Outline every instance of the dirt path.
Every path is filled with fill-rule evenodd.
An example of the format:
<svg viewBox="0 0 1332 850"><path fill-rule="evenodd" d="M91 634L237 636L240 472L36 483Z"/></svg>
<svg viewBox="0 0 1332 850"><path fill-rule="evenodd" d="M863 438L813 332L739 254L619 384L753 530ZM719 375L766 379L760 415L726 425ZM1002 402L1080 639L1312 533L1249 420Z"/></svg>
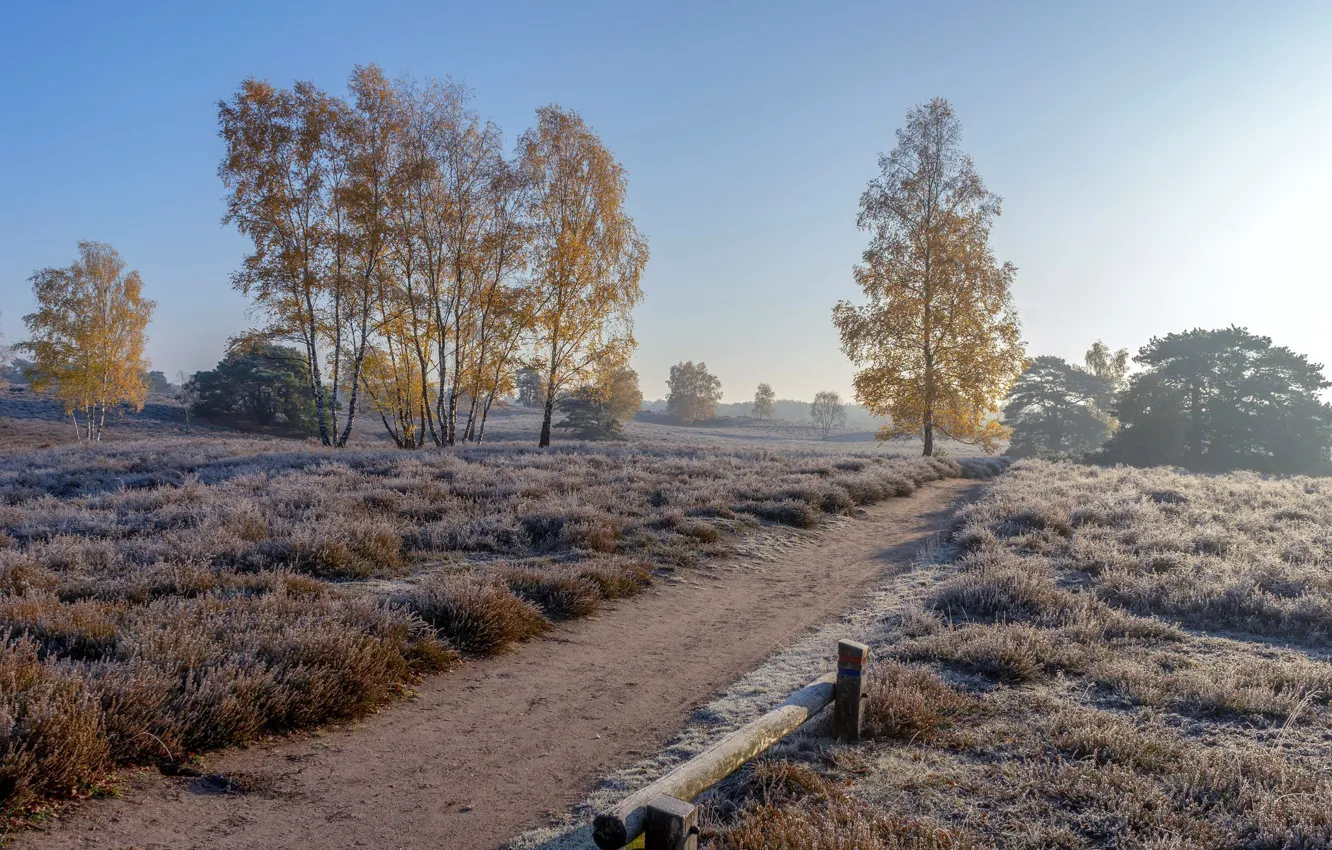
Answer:
<svg viewBox="0 0 1332 850"><path fill-rule="evenodd" d="M208 793L201 783L142 771L126 776L121 799L89 801L41 833L22 836L16 846L28 848L384 848L489 850L582 799L604 773L654 751L686 722L690 712L729 682L811 628L856 605L861 592L891 565L908 563L927 536L946 527L954 502L977 486L962 479L927 484L912 498L891 500L826 533L820 540L786 548L773 559L745 558L687 572L681 581L615 604L594 617L565 626L507 656L480 661L425 683L416 696L352 726L269 741L207 758L206 770L241 777L257 789L245 794Z"/></svg>

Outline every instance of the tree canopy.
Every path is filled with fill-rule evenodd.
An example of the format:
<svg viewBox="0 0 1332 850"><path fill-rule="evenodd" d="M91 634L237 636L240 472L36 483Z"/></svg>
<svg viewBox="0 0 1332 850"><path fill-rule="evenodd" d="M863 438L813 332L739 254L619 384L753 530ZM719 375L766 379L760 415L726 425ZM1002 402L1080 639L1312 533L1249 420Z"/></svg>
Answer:
<svg viewBox="0 0 1332 850"><path fill-rule="evenodd" d="M1104 342L1097 340L1087 351L1084 358L1086 371L1108 382L1114 392L1121 391L1126 384L1130 354L1126 347L1113 352Z"/></svg>
<svg viewBox="0 0 1332 850"><path fill-rule="evenodd" d="M810 417L814 424L820 431L825 441L834 429L844 426L846 421L846 411L839 394L834 391L821 391L816 394L810 408Z"/></svg>
<svg viewBox="0 0 1332 850"><path fill-rule="evenodd" d="M537 125L520 138L521 166L531 186L528 215L532 236L533 287L540 307L533 315L536 348L543 353L547 397L539 445L549 445L554 400L560 390L611 364L625 364L636 343L632 333L632 310L643 298L640 281L648 259L648 247L625 208L627 178L624 169L578 113L550 105L537 110Z"/></svg>
<svg viewBox="0 0 1332 850"><path fill-rule="evenodd" d="M832 313L844 351L859 368L854 380L856 399L875 415L890 417L892 424L880 431L881 438L915 435L922 437L926 456L933 453L935 432L992 450L1005 431L993 415L1024 364L1023 348L1010 290L1015 271L1013 265L998 263L988 242L993 221L1000 213L1001 199L986 188L971 159L960 148L961 126L947 100L936 99L911 111L891 153L880 157L880 175L871 182L861 198L858 225L872 235L854 278L868 300L862 306L841 300Z"/></svg>
<svg viewBox="0 0 1332 850"><path fill-rule="evenodd" d="M1322 366L1239 326L1216 330L1194 330L1152 339L1133 359L1146 370L1133 376L1113 409L1121 424L1102 456L1108 461L1144 465L1180 465L1199 472L1250 469L1266 472L1303 473L1326 471L1332 449L1332 409L1318 397L1320 392L1332 385L1323 377Z"/></svg>
<svg viewBox="0 0 1332 850"><path fill-rule="evenodd" d="M329 94L305 81L284 89L250 78L218 111L224 155L218 171L227 191L227 218L253 245L232 283L255 302L266 322L249 336L255 343L287 341L299 345L309 366L305 381L322 443L344 446L366 396L395 442L405 448L481 440L493 401L513 391L520 367L539 369L545 415L539 444L547 445L554 401L564 390L592 381L597 372L625 365L633 348L632 309L642 298L640 281L649 249L625 209L626 171L578 114L553 105L537 109L537 124L520 138L514 157L505 157L503 133L471 108L472 92L451 80L391 81L374 65L354 68L345 98Z"/></svg>
<svg viewBox="0 0 1332 850"><path fill-rule="evenodd" d="M1061 358L1050 356L1035 357L1015 384L1004 410L1005 423L1013 433L1007 453L1013 457L1082 455L1099 448L1110 434L1110 428L1100 412L1112 406L1114 393L1109 381L1092 373L1075 368Z"/></svg>
<svg viewBox="0 0 1332 850"><path fill-rule="evenodd" d="M688 361L672 366L668 380L667 411L687 424L716 416L716 406L722 396L721 381L708 371L705 363Z"/></svg>
<svg viewBox="0 0 1332 850"><path fill-rule="evenodd" d="M73 418L79 439L99 441L108 410L124 405L141 411L148 391L142 377L149 365L144 356L145 330L156 303L142 297L142 279L137 271L126 271L126 263L111 245L81 241L78 258L69 267L41 269L30 278L38 310L23 317L31 338L15 347L32 354L34 362L28 373L35 390L51 392Z"/></svg>
<svg viewBox="0 0 1332 850"><path fill-rule="evenodd" d="M299 349L268 344L259 346L233 348L214 369L196 372L184 389L192 415L201 419L242 429L268 430L302 436L316 436L319 432L313 409L309 403L307 381L308 365Z"/></svg>

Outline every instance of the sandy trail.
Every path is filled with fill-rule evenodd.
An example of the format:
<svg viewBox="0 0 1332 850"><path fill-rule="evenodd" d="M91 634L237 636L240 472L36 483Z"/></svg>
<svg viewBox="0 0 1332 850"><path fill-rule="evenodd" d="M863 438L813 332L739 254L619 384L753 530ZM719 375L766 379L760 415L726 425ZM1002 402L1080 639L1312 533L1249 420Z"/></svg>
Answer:
<svg viewBox="0 0 1332 850"><path fill-rule="evenodd" d="M39 832L20 836L16 846L27 848L410 848L490 850L583 799L601 776L657 749L722 687L813 627L857 605L862 592L887 570L909 564L922 542L947 526L955 502L979 485L956 479L924 485L913 497L887 501L819 536L785 548L775 559L740 558L686 571L679 581L612 605L591 618L560 627L510 655L479 661L423 683L415 697L346 727L277 739L207 757L206 770L244 778L258 790L242 794L207 793L198 782L140 770L123 776L124 795L117 799L88 801Z"/></svg>

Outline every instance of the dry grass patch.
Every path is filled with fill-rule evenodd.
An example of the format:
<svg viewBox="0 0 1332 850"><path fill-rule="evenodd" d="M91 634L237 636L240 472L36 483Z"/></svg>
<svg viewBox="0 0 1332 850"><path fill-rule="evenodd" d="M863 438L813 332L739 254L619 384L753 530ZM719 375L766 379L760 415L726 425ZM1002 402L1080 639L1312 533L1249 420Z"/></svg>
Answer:
<svg viewBox="0 0 1332 850"><path fill-rule="evenodd" d="M889 662L875 665L869 685L864 713L864 734L872 739L920 741L931 740L947 730L959 719L975 712L979 704L974 698L948 685L935 673L898 663Z"/></svg>
<svg viewBox="0 0 1332 850"><path fill-rule="evenodd" d="M476 656L491 655L544 632L548 624L535 604L521 598L500 581L471 575L441 574L429 577L396 600L418 615L438 631L450 644L465 654Z"/></svg>
<svg viewBox="0 0 1332 850"><path fill-rule="evenodd" d="M946 831L951 840L1014 848L1332 848L1332 666L1325 655L1332 608L1332 493L1322 479L1187 475L1167 470L1109 470L1025 460L991 485L982 500L964 509L938 586L888 619L870 686L871 740L857 747L791 755L841 795L828 801L752 803L746 816L725 812L715 846L823 847L838 832L840 811L865 812L842 827L857 848L885 840L865 825L885 817Z"/></svg>
<svg viewBox="0 0 1332 850"><path fill-rule="evenodd" d="M407 453L391 449L329 450L287 442L232 439L172 439L9 454L0 458L0 650L33 656L41 674L30 689L0 693L0 796L0 813L18 813L42 797L73 794L109 765L175 759L265 734L357 716L399 693L422 674L455 666L461 657L495 653L542 632L551 621L587 616L605 600L631 596L647 586L655 567L677 567L727 551L729 539L765 521L811 526L825 518L939 478L986 472L948 461L867 454L842 460L805 451L578 445L546 450L500 445ZM43 720L57 691L79 720ZM69 748L86 737L103 755Z"/></svg>
<svg viewBox="0 0 1332 850"><path fill-rule="evenodd" d="M780 761L763 761L754 765L740 780L710 799L701 817L707 846L727 850L771 850L785 848L804 850L961 850L975 845L943 826L911 818L884 814L849 796L845 790L804 765Z"/></svg>

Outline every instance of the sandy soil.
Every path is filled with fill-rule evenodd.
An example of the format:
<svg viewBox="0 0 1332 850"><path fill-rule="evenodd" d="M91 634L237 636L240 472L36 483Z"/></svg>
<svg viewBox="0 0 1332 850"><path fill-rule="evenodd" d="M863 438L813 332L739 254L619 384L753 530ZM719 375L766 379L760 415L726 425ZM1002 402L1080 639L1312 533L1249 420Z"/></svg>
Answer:
<svg viewBox="0 0 1332 850"><path fill-rule="evenodd" d="M38 832L19 836L18 848L435 848L491 850L526 829L540 826L586 796L600 777L657 749L688 722L689 716L728 683L821 623L860 604L862 595L884 572L909 565L918 548L948 524L954 502L979 488L973 481L951 480L927 485L910 499L890 500L815 537L795 533L776 556L743 558L689 571L681 580L552 632L508 656L480 661L425 683L414 696L352 726L274 740L207 758L205 770L231 777L248 790L228 794L219 783L139 771L123 777L124 795L118 799L88 801Z"/></svg>

